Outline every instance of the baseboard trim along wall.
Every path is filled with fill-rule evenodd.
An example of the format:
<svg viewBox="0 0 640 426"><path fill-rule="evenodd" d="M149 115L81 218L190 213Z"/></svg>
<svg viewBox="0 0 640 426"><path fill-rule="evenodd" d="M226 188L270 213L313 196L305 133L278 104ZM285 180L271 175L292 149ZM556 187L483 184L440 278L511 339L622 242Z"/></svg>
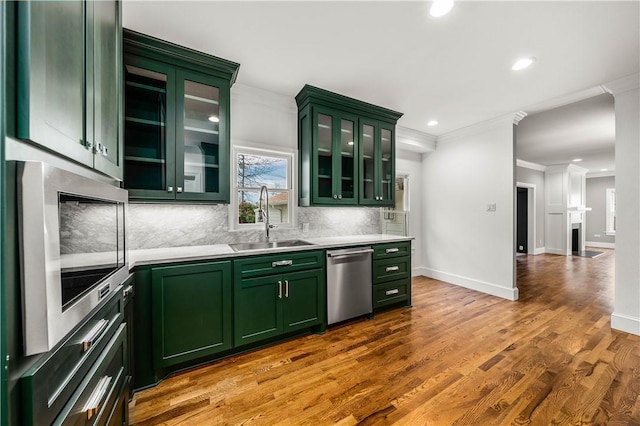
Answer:
<svg viewBox="0 0 640 426"><path fill-rule="evenodd" d="M640 336L640 318L637 318L622 314L619 314L614 312L611 316L611 328L617 330Z"/></svg>
<svg viewBox="0 0 640 426"><path fill-rule="evenodd" d="M541 247L539 248L535 248L534 251L533 255L537 255L546 253L546 249L545 247Z"/></svg>
<svg viewBox="0 0 640 426"><path fill-rule="evenodd" d="M598 242L594 242L586 241L585 246L589 247L602 248L615 249L615 243Z"/></svg>
<svg viewBox="0 0 640 426"><path fill-rule="evenodd" d="M514 301L518 299L519 295L517 288L507 288L494 284L477 280L470 278L431 269L424 267L415 268L421 275L463 287L509 300Z"/></svg>

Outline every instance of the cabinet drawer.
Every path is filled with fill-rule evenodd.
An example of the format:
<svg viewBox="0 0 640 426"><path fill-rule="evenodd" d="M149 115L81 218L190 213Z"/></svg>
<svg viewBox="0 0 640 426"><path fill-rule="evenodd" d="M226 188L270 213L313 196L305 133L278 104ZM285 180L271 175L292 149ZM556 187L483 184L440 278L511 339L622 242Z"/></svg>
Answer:
<svg viewBox="0 0 640 426"><path fill-rule="evenodd" d="M410 292L410 286L411 284L410 279L400 280L373 286L373 307L375 308L402 301L409 300Z"/></svg>
<svg viewBox="0 0 640 426"><path fill-rule="evenodd" d="M126 379L127 361L126 324L121 324L116 334L102 353L66 406L55 424L90 425L105 425L115 405L118 401Z"/></svg>
<svg viewBox="0 0 640 426"><path fill-rule="evenodd" d="M242 279L273 274L320 268L324 267L324 251L303 251L305 252L284 253L269 255L262 255L234 260L234 279Z"/></svg>
<svg viewBox="0 0 640 426"><path fill-rule="evenodd" d="M375 261L373 263L373 280L374 284L401 279L410 278L410 258L405 256L406 257L400 257Z"/></svg>
<svg viewBox="0 0 640 426"><path fill-rule="evenodd" d="M64 406L103 349L122 321L124 306L121 286L111 299L92 317L86 322L74 333L54 352L36 364L22 376L23 407L24 425L33 425L50 424Z"/></svg>
<svg viewBox="0 0 640 426"><path fill-rule="evenodd" d="M373 246L374 250L373 257L374 260L379 259L384 259L393 257L406 256L410 256L411 252L411 244L409 240L404 242L398 242L392 243L380 244Z"/></svg>

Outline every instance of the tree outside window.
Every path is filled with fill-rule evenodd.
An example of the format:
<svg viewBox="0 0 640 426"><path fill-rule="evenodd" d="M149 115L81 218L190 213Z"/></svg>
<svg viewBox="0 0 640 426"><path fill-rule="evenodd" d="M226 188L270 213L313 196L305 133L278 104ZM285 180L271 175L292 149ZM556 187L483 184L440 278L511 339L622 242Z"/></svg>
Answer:
<svg viewBox="0 0 640 426"><path fill-rule="evenodd" d="M290 206L291 202L291 155L283 153L271 152L263 154L247 149L237 149L236 154L236 174L237 189L236 193L237 209L237 223L239 226L257 223L257 213L259 206L260 189L263 185L267 187L269 198L268 210L270 223L275 224L291 224ZM268 208L263 204L263 209ZM262 203L266 203L265 198Z"/></svg>

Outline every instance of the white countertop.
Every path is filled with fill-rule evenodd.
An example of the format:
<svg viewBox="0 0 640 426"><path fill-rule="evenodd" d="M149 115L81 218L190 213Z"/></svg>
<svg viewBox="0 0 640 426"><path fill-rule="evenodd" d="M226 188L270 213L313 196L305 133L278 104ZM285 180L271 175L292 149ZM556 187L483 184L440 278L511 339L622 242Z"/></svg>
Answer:
<svg viewBox="0 0 640 426"><path fill-rule="evenodd" d="M352 246L356 245L375 244L400 241L410 241L413 237L400 236L383 234L369 234L367 235L359 235L313 238L299 238L312 244L303 246L248 250L238 252L234 251L228 244L223 244L147 249L129 251L129 268L137 266L162 264L166 263L226 258L271 253L289 252Z"/></svg>

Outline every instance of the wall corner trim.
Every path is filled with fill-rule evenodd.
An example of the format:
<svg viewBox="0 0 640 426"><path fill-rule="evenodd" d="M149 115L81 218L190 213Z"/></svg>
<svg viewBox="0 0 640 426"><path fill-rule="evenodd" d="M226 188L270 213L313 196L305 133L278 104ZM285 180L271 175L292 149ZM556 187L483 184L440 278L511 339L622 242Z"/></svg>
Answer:
<svg viewBox="0 0 640 426"><path fill-rule="evenodd" d="M640 336L640 318L614 312L611 316L611 328L617 330Z"/></svg>
<svg viewBox="0 0 640 426"><path fill-rule="evenodd" d="M436 270L430 268L422 267L423 275L438 280L470 289L512 301L518 300L519 294L517 287L509 288L496 284L458 275Z"/></svg>

